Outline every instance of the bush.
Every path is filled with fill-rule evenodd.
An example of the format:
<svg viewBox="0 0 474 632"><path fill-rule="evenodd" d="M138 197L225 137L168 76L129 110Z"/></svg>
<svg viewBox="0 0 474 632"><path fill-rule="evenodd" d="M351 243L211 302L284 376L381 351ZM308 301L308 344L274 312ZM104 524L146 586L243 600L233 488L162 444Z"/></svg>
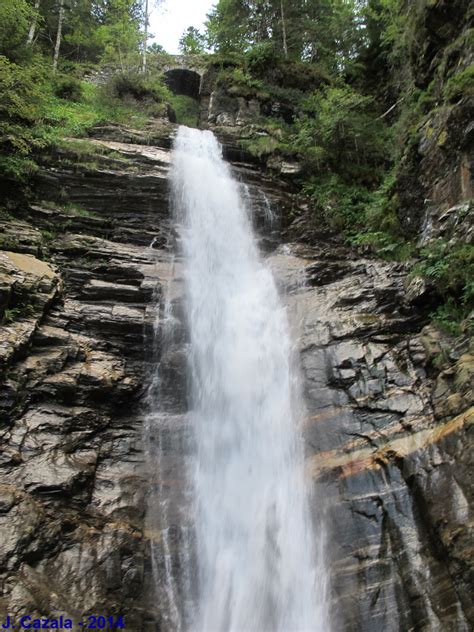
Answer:
<svg viewBox="0 0 474 632"><path fill-rule="evenodd" d="M451 243L439 238L420 250L420 256L421 260L413 267L412 275L422 275L430 281L443 301L439 308L432 315L433 319L445 329L456 335L462 332L461 322L467 318L474 307L474 246L467 244Z"/></svg>
<svg viewBox="0 0 474 632"><path fill-rule="evenodd" d="M26 46L26 40L29 27L34 14L34 10L27 0L1 0L0 5L0 55L7 57L11 61L18 62L30 58L31 54L31 47Z"/></svg>
<svg viewBox="0 0 474 632"><path fill-rule="evenodd" d="M279 143L277 139L271 136L266 135L264 136L260 136L254 139L241 141L242 147L248 151L252 155L260 159L266 156L270 155L275 152L279 145Z"/></svg>
<svg viewBox="0 0 474 632"><path fill-rule="evenodd" d="M158 81L149 79L140 74L120 74L113 77L110 81L108 86L113 97L121 99L131 98L139 102L152 101L156 103L162 103L171 99L170 90L163 84Z"/></svg>
<svg viewBox="0 0 474 632"><path fill-rule="evenodd" d="M327 72L314 63L304 62L293 60L282 60L279 64L274 67L270 76L271 82L288 89L292 89L307 92L321 87L330 83L331 80Z"/></svg>
<svg viewBox="0 0 474 632"><path fill-rule="evenodd" d="M83 97L83 89L80 81L73 77L69 76L63 76L55 79L53 86L53 93L59 98L75 102L80 102Z"/></svg>
<svg viewBox="0 0 474 632"><path fill-rule="evenodd" d="M245 53L245 62L250 72L257 77L267 77L279 62L281 60L272 41L253 45L249 51Z"/></svg>
<svg viewBox="0 0 474 632"><path fill-rule="evenodd" d="M335 173L310 179L303 187L303 192L311 196L317 215L332 228L338 230L353 230L364 225L365 210L371 199L371 194L365 187L361 187L354 184L347 184Z"/></svg>
<svg viewBox="0 0 474 632"><path fill-rule="evenodd" d="M217 84L221 87L225 88L229 94L247 97L258 96L269 96L263 93L263 86L262 82L253 78L249 73L241 67L228 66L220 70L217 76Z"/></svg>
<svg viewBox="0 0 474 632"><path fill-rule="evenodd" d="M13 179L23 179L36 168L30 156L33 150L43 145L44 141L39 124L41 120L44 94L41 69L35 65L22 67L9 61L6 57L0 55L0 174Z"/></svg>
<svg viewBox="0 0 474 632"><path fill-rule="evenodd" d="M415 267L414 271L430 279L440 295L446 298L451 297L464 305L469 309L473 307L474 295L474 246L467 244L452 244L441 239L437 239L420 250L421 261Z"/></svg>

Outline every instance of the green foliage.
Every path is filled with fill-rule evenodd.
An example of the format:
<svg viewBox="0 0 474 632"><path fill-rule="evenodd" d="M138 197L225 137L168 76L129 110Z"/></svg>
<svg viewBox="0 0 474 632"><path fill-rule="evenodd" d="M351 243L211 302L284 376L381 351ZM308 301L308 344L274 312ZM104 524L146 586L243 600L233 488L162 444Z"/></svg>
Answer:
<svg viewBox="0 0 474 632"><path fill-rule="evenodd" d="M343 232L348 243L362 249L363 251L387 260L405 260L414 255L414 245L404 239L396 212L397 201L393 191L395 176L393 172L389 172L378 189L372 190L363 184L348 183L336 174L332 173L309 179L303 187L304 192L312 197L316 214L331 228Z"/></svg>
<svg viewBox="0 0 474 632"><path fill-rule="evenodd" d="M249 0L219 0L210 15L206 25L209 45L219 52L251 52L255 49L256 63L261 66L266 60L272 63L275 58L282 57L291 60L314 62L332 72L345 71L353 64L358 50L364 46L364 30L361 26L361 16L360 3L355 0Z"/></svg>
<svg viewBox="0 0 474 632"><path fill-rule="evenodd" d="M13 251L14 251L17 244L16 240L9 236L4 235L0 235L0 250Z"/></svg>
<svg viewBox="0 0 474 632"><path fill-rule="evenodd" d="M262 99L269 95L264 89L263 82L253 78L251 74L243 67L237 66L229 66L220 70L217 77L217 85L226 89L229 94L248 97L260 96Z"/></svg>
<svg viewBox="0 0 474 632"><path fill-rule="evenodd" d="M341 177L334 173L326 173L309 179L303 186L303 192L311 197L315 211L325 223L335 230L343 230L363 225L365 209L371 198L370 193L366 187L346 183Z"/></svg>
<svg viewBox="0 0 474 632"><path fill-rule="evenodd" d="M462 305L471 306L474 299L474 246L467 244L452 244L439 238L420 250L421 261L415 266L414 272L423 275L431 281L441 296L447 297L451 295L454 298L461 297Z"/></svg>
<svg viewBox="0 0 474 632"><path fill-rule="evenodd" d="M41 120L43 94L41 90L43 73L41 67L35 64L22 67L10 61L5 56L0 56L0 174L11 178L22 179L34 171L35 166L30 156L32 151L44 145L44 140L38 127Z"/></svg>
<svg viewBox="0 0 474 632"><path fill-rule="evenodd" d="M73 216L88 217L97 217L97 213L88 210L81 205L76 203L67 203L61 205L61 209L66 213Z"/></svg>
<svg viewBox="0 0 474 632"><path fill-rule="evenodd" d="M247 67L252 74L258 77L264 77L269 71L272 68L282 61L282 57L278 55L272 42L259 42L252 46L245 54L243 58L246 62Z"/></svg>
<svg viewBox="0 0 474 632"><path fill-rule="evenodd" d="M199 122L200 106L198 101L186 95L173 95L172 93L170 100L171 105L176 115L176 121L178 124L196 128Z"/></svg>
<svg viewBox="0 0 474 632"><path fill-rule="evenodd" d="M109 89L113 97L124 100L128 97L140 101L153 101L157 103L161 103L170 99L171 95L169 89L157 79L150 79L149 77L135 73L125 73L113 76L109 83Z"/></svg>
<svg viewBox="0 0 474 632"><path fill-rule="evenodd" d="M143 17L142 12L143 8L141 0L109 0L105 3L93 0L95 10L91 11L90 0L82 0L86 5L84 17L76 11L76 21L70 31L73 37L80 37L81 50L92 44L97 50L95 57L105 63L119 63L123 71L128 66L138 63L140 49L142 41L142 36L140 28ZM84 28L84 18L90 22L90 15L93 19L90 28ZM65 43L69 43L66 36ZM74 41L69 42L74 45Z"/></svg>
<svg viewBox="0 0 474 632"><path fill-rule="evenodd" d="M53 89L55 96L59 97L59 98L75 102L80 102L83 96L83 88L80 81L72 76L63 75L61 76L55 77L53 84Z"/></svg>
<svg viewBox="0 0 474 632"><path fill-rule="evenodd" d="M76 103L60 99L51 94L45 99L44 110L44 120L45 126L44 133L49 144L55 144L65 137L79 137L87 135L88 130L97 125L103 123L112 122L126 124L132 121L134 126L138 128L142 127L146 120L146 115L131 105L124 104L117 100L112 99L98 87L90 84L83 84L84 96L82 102Z"/></svg>
<svg viewBox="0 0 474 632"><path fill-rule="evenodd" d="M199 30L192 26L189 26L182 35L179 41L179 49L181 53L186 55L191 54L191 55L200 54L205 51L206 40L205 36L200 33Z"/></svg>
<svg viewBox="0 0 474 632"><path fill-rule="evenodd" d="M254 156L260 158L267 156L275 152L275 151L279 145L278 139L268 135L262 135L254 139L246 140L241 143L244 149Z"/></svg>
<svg viewBox="0 0 474 632"><path fill-rule="evenodd" d="M438 307L431 315L431 317L435 323L439 325L443 330L455 337L460 336L464 330L464 322L466 318L466 312L464 308L457 303L450 297L447 302Z"/></svg>
<svg viewBox="0 0 474 632"><path fill-rule="evenodd" d="M474 66L469 66L469 67L453 75L445 84L443 93L446 100L450 102L453 102L465 96L474 96Z"/></svg>
<svg viewBox="0 0 474 632"><path fill-rule="evenodd" d="M206 31L208 44L211 48L224 53L232 51L237 51L242 52L248 47L248 9L246 5L239 0L220 0L210 13L206 25Z"/></svg>
<svg viewBox="0 0 474 632"><path fill-rule="evenodd" d="M13 61L21 61L28 53L26 43L28 30L34 13L32 8L26 0L2 0L0 3L0 55L8 58Z"/></svg>
<svg viewBox="0 0 474 632"><path fill-rule="evenodd" d="M406 260L413 256L414 252L414 245L402 239L395 237L392 233L383 231L377 231L365 230L352 235L348 238L348 242L355 246L361 247L366 251L383 259L391 261L394 260Z"/></svg>
<svg viewBox="0 0 474 632"><path fill-rule="evenodd" d="M294 139L296 148L311 165L320 170L329 170L339 175L341 179L351 182L355 181L370 186L379 184L382 169L386 161L388 136L387 129L374 112L373 99L359 93L349 86L343 85L336 87L329 86L320 91L312 93L304 103L304 112L295 123L296 132Z"/></svg>
<svg viewBox="0 0 474 632"><path fill-rule="evenodd" d="M385 176L380 186L371 194L371 198L365 210L365 224L368 230L382 231L394 237L402 237L402 231L397 214L398 202L397 196L395 192L396 176L396 170L391 170Z"/></svg>
<svg viewBox="0 0 474 632"><path fill-rule="evenodd" d="M76 79L60 77L51 84L45 76L44 69L38 62L19 65L0 55L0 175L15 180L25 181L36 169L34 156L37 151L57 142L64 136L84 136L93 125L105 122L129 123L132 117L137 128L144 124L145 114L138 111L136 107L127 106L122 103L107 96L102 90L91 84L78 84ZM155 102L168 95L168 90L157 82L151 86L146 86L147 92ZM62 99L57 92L68 97Z"/></svg>
<svg viewBox="0 0 474 632"><path fill-rule="evenodd" d="M453 335L459 335L463 329L463 323L474 308L474 246L468 244L452 243L439 239L432 242L422 249L419 254L421 260L413 267L412 275L421 275L430 281L442 299L442 303L432 315L433 320Z"/></svg>
<svg viewBox="0 0 474 632"><path fill-rule="evenodd" d="M16 307L8 308L4 311L2 320L2 324L7 325L12 323L17 320L31 317L34 313L34 306L30 304L26 303L20 303Z"/></svg>

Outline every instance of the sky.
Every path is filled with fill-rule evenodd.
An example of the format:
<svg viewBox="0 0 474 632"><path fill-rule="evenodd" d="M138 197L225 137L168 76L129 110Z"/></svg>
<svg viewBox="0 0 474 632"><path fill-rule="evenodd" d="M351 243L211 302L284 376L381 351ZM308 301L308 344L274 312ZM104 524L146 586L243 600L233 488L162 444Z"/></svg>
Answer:
<svg viewBox="0 0 474 632"><path fill-rule="evenodd" d="M189 26L194 26L201 30L207 15L217 0L164 0L159 8L155 8L151 11L150 20L150 33L154 35L154 41L163 46L167 52L174 54L179 52L178 47L179 40L185 29Z"/></svg>

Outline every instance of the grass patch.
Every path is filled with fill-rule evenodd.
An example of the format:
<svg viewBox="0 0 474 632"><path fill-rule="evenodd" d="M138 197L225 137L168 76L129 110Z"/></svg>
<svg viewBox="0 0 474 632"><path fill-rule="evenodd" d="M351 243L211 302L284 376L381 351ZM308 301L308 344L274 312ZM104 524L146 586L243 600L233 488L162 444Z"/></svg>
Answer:
<svg viewBox="0 0 474 632"><path fill-rule="evenodd" d="M58 97L52 92L46 97L43 108L43 121L46 128L45 132L46 138L49 142L55 144L65 136L78 137L84 136L94 125L109 123L130 124L131 120L137 129L145 127L147 119L146 114L136 109L117 102L107 100L99 87L86 83L82 83L83 97L79 103Z"/></svg>

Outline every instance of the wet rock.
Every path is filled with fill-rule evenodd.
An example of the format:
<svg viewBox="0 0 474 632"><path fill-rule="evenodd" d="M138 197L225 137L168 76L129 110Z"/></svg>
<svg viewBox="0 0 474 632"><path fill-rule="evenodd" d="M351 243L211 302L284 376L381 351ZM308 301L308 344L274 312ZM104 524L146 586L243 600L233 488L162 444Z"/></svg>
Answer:
<svg viewBox="0 0 474 632"><path fill-rule="evenodd" d="M0 252L0 313L9 323L4 329L0 342L0 369L5 368L15 357L19 357L28 347L39 322L45 311L57 296L60 290L60 278L56 271L49 265L32 256L13 252Z"/></svg>
<svg viewBox="0 0 474 632"><path fill-rule="evenodd" d="M19 297L36 295L35 312L3 327L0 341L9 370L1 382L0 485L0 614L66 612L77 621L87 613L124 614L128 631L168 629L161 611L165 590L157 601L151 573L150 542L161 573L179 560L181 512L167 513L158 505L145 517L146 489L166 485L178 499L178 506L187 507L185 475L193 440L186 398L187 340L181 268L164 247L169 236L167 171L172 130L139 132L106 125L97 131L97 143L123 156L102 161L100 167L46 163L37 183L42 197L51 203L34 205L28 212L32 228L17 248L23 253L39 253L36 225L45 232L56 221L59 233L46 241L52 264L0 254L0 297L6 310ZM268 200L278 209L295 205L289 181L277 186L267 174L261 174L229 135L226 150L237 158L235 171L258 210L254 219L257 229L271 234L266 246L277 283L285 293L294 339L298 346L306 407L303 423L308 475L315 485L314 520L326 515L335 629L356 632L382 630L468 630L474 618L470 601L469 516L473 490L469 468L473 359L469 342L456 343L433 326L427 326L429 287L407 278L408 266L360 258L316 226L303 222L285 233L300 242L275 247L282 233L265 216ZM219 110L243 122L256 104L235 100ZM164 414L144 416L147 398L160 395ZM169 312L161 314L154 303L165 283L171 300ZM94 214L70 216L64 206L63 194ZM146 371L163 362L162 383L149 384ZM143 429L155 468L144 468ZM458 230L448 215L443 236Z"/></svg>
<svg viewBox="0 0 474 632"><path fill-rule="evenodd" d="M278 279L292 278L293 270L305 269L307 283L292 284L287 304L299 344L308 415L304 423L308 473L315 482L315 522L325 508L328 530L336 629L355 631L380 629L398 631L418 626L423 629L469 630L473 612L466 595L471 579L465 565L469 528L465 520L472 501L466 491L467 432L474 417L467 397L472 397L472 358L469 352L453 353L451 340L431 325L420 330L418 292L407 281L407 269L380 262L346 259L343 249L333 251L334 259L326 261L322 252L315 249L312 262L309 250L298 266L293 249L285 271L285 256L274 267ZM433 367L439 356L448 358L444 372ZM445 493L454 496L448 507L442 503ZM463 484L460 490L452 477L455 470ZM455 548L456 533L460 537L459 547Z"/></svg>

